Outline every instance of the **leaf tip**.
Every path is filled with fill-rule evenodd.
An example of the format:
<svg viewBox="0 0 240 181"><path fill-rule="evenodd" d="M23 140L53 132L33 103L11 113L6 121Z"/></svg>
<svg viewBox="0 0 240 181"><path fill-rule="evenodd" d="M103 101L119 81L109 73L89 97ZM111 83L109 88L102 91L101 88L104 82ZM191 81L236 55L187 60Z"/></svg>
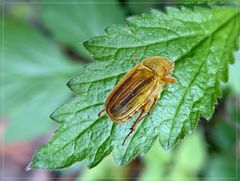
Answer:
<svg viewBox="0 0 240 181"><path fill-rule="evenodd" d="M165 152L169 150L169 145L167 144L163 145L162 146L162 147Z"/></svg>
<svg viewBox="0 0 240 181"><path fill-rule="evenodd" d="M71 89L71 80L68 82L67 82L66 86Z"/></svg>
<svg viewBox="0 0 240 181"><path fill-rule="evenodd" d="M76 83L75 78L72 78L66 85L72 92L77 93L78 93L78 90L76 90Z"/></svg>
<svg viewBox="0 0 240 181"><path fill-rule="evenodd" d="M55 111L50 115L50 119L51 119L56 122L57 122L56 116L55 115Z"/></svg>
<svg viewBox="0 0 240 181"><path fill-rule="evenodd" d="M84 45L84 48L89 40L88 40L86 42L85 40L82 44Z"/></svg>
<svg viewBox="0 0 240 181"><path fill-rule="evenodd" d="M97 164L91 163L87 163L87 168L91 169L95 167Z"/></svg>
<svg viewBox="0 0 240 181"><path fill-rule="evenodd" d="M169 151L172 147L168 142L164 142L164 144L159 138L159 142L161 146L165 152Z"/></svg>
<svg viewBox="0 0 240 181"><path fill-rule="evenodd" d="M83 42L83 46L89 51L88 49L89 49L88 45L90 40L86 40L88 41Z"/></svg>
<svg viewBox="0 0 240 181"><path fill-rule="evenodd" d="M32 170L32 162L30 162L24 170L27 172L31 170Z"/></svg>

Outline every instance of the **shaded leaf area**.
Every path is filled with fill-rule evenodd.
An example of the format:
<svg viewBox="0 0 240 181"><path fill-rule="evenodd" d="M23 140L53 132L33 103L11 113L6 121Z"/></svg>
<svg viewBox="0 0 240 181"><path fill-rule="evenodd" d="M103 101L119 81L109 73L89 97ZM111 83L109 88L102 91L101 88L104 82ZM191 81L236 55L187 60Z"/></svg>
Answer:
<svg viewBox="0 0 240 181"><path fill-rule="evenodd" d="M26 24L20 22L14 19L5 18L4 23L4 45L1 50L1 57L3 54L4 58L2 63L3 67L1 89L3 89L3 93L0 98L4 106L4 111L0 114L9 121L7 123L7 128L5 136L6 141L26 140L44 133L52 128L52 124L49 120L49 115L57 105L61 104L69 98L70 94L64 87L68 79L72 77L73 74L77 73L78 66L65 58L58 49L58 48L46 39L38 32L33 28ZM3 27L3 22L1 21L1 27ZM3 29L1 29L1 34L3 33Z"/></svg>
<svg viewBox="0 0 240 181"><path fill-rule="evenodd" d="M68 85L75 93L80 95L69 103L62 106L53 113L52 118L61 125L48 144L42 146L36 153L31 164L32 168L63 168L81 160L86 159L89 167L94 167L106 156L111 152L117 165L126 165L138 155L142 155L146 153L157 139L166 151L175 145L195 129L200 116L209 119L213 113L217 98L221 96L220 81L227 81L228 64L233 62L233 53L237 36L239 32L239 27L236 23L239 19L239 13L233 9L213 7L212 9L195 8L194 10L168 8L165 13L154 10L150 13L128 18L126 25L115 25L108 28L105 35L94 38L85 43L85 47L90 51L99 62L90 64L81 68L81 74L71 80ZM109 92L124 74L139 61L147 57L157 55L164 56L176 62L173 76L177 79L177 83L166 87L152 114L141 121L136 130L122 147L122 141L129 131L134 119L122 124L115 125L104 115L98 119L97 114L103 107L103 103Z"/></svg>
<svg viewBox="0 0 240 181"><path fill-rule="evenodd" d="M205 165L207 156L207 151L206 146L205 148L206 143L203 136L202 131L196 131L191 136L187 137L185 141L182 144L167 152L165 152L161 147L160 149L160 145L155 143L150 150L143 159L145 164L145 168L140 174L139 180L146 181L151 180L155 178L171 178L171 180L181 180L179 181L188 180L192 180L197 178L197 176L204 165ZM195 155L194 162L192 157L192 153L196 154Z"/></svg>
<svg viewBox="0 0 240 181"><path fill-rule="evenodd" d="M161 7L161 5L166 4L166 2L164 2L160 0L161 1L157 0L154 0L147 2L144 0L135 1L133 0L128 0L126 4L126 5L132 13L137 14L138 14L149 11L154 8ZM175 4L170 2L171 5L173 5Z"/></svg>
<svg viewBox="0 0 240 181"><path fill-rule="evenodd" d="M58 0L54 0L49 3L49 1L43 1L41 9L41 18L44 24L58 41L67 46L86 56L90 57L89 53L86 50L82 44L83 41L85 41L93 36L99 35L104 33L104 29L114 23L123 23L124 12L123 10L116 0L111 0L107 3L103 3L98 1L84 2L72 3L68 1L61 1L60 4ZM63 21L65 23L59 23L59 20Z"/></svg>
<svg viewBox="0 0 240 181"><path fill-rule="evenodd" d="M223 85L226 87L231 87L231 88L233 91L234 92L238 95L240 95L240 90L238 78L238 74L240 71L240 52L239 49L236 53L235 51L235 61L234 65L230 65L229 68L229 80L228 84Z"/></svg>

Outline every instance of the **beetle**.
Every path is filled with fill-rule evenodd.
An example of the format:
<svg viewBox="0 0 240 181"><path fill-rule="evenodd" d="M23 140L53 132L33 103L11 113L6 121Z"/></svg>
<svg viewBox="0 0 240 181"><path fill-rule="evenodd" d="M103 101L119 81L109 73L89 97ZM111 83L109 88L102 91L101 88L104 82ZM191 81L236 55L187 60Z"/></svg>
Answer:
<svg viewBox="0 0 240 181"><path fill-rule="evenodd" d="M174 63L168 59L164 57L157 56L153 56L145 59L141 62L136 65L127 73L122 78L111 92L107 98L105 102L105 108L98 113L99 117L105 110L107 115L112 121L116 123L125 122L137 113L141 112L140 113L137 118L133 125L131 126L130 131L123 141L123 145L126 140L130 135L135 130L138 123L146 116L150 114L159 98L162 91L166 84L171 84L176 82L175 78L170 75L174 69Z"/></svg>

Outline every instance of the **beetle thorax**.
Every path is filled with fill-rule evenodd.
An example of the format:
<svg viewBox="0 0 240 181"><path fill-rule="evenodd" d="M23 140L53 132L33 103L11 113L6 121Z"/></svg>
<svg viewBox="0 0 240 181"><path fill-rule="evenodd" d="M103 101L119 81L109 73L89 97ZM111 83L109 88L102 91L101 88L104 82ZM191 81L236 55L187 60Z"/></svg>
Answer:
<svg viewBox="0 0 240 181"><path fill-rule="evenodd" d="M155 57L151 57L144 60L143 65L144 65L152 70L161 77L164 77L172 72L174 67L173 68L173 63L169 60L166 58L158 56L153 56Z"/></svg>

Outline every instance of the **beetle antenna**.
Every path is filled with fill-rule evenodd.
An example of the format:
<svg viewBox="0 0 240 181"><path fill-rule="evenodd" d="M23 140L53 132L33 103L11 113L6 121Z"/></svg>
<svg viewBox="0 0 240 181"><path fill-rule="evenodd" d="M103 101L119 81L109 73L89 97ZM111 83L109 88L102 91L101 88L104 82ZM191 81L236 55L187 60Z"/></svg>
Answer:
<svg viewBox="0 0 240 181"><path fill-rule="evenodd" d="M124 145L127 139L131 134L134 130L131 128L129 129L131 130L125 138L122 144L122 147Z"/></svg>

